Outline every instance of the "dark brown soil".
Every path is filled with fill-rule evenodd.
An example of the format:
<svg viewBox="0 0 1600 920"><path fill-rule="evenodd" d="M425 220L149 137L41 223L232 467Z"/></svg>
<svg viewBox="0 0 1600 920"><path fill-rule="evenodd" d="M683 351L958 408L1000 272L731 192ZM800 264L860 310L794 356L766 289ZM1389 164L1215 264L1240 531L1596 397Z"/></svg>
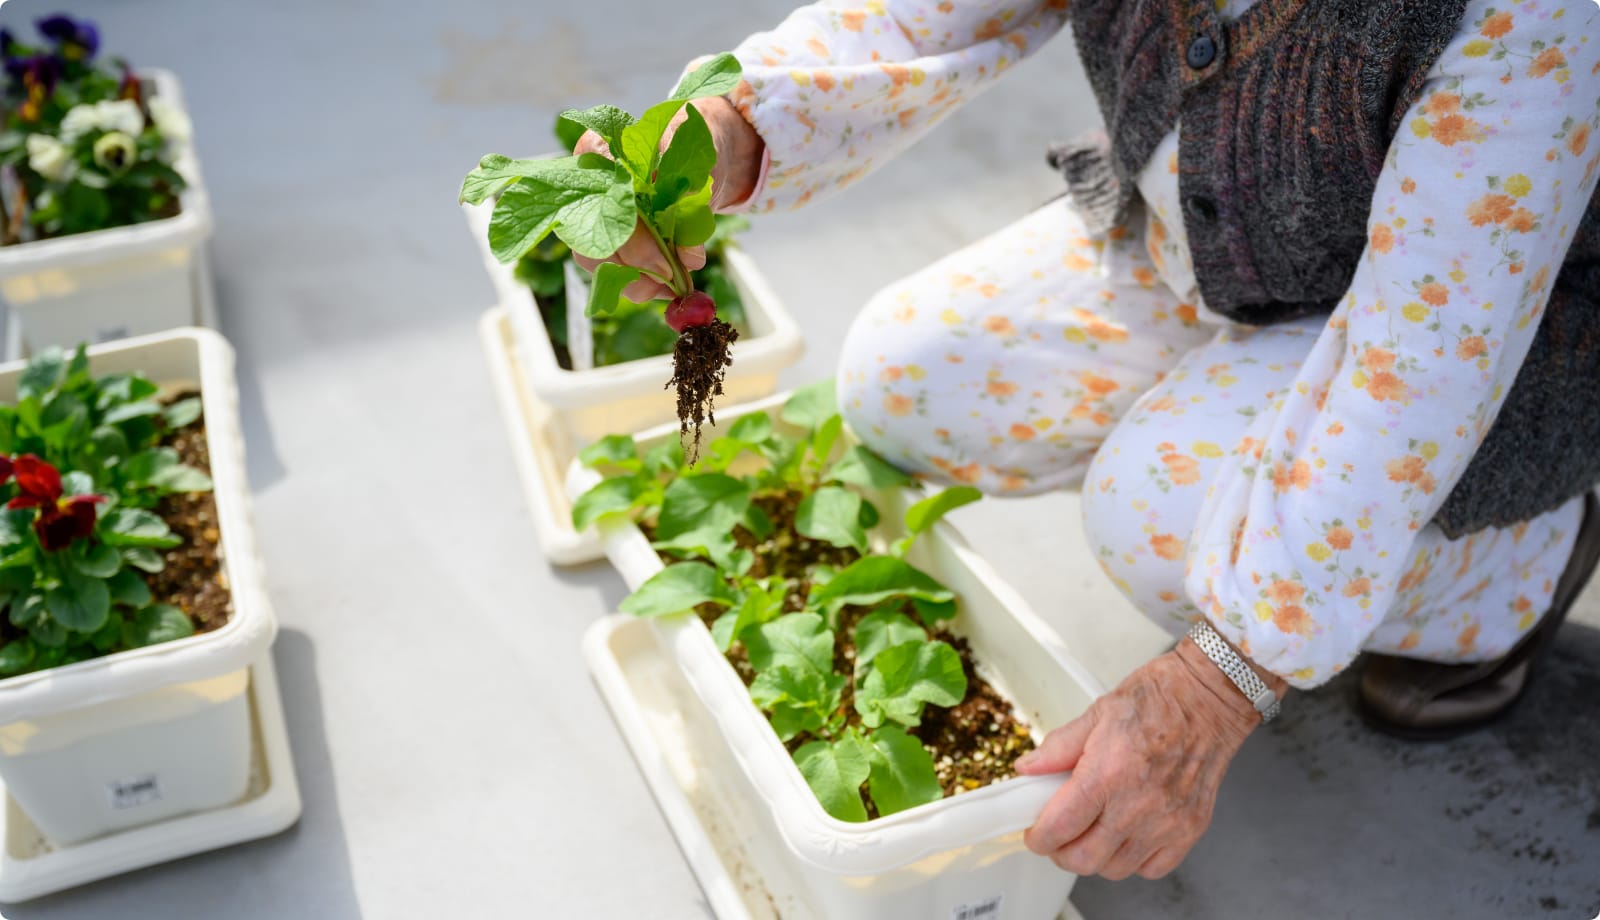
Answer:
<svg viewBox="0 0 1600 920"><path fill-rule="evenodd" d="M921 725L911 731L929 751L946 798L1016 775L1013 762L1035 747L1026 725L1017 718L1013 706L976 672L975 661L967 641L939 626L930 630L930 637L949 643L961 656L968 686L964 700L948 709L930 705L924 708ZM793 524L800 497L792 492L757 494L752 501L774 524L773 534L762 542L742 527L735 530L735 542L757 554L750 574L756 578L780 574L788 583L785 612L800 611L810 590L810 571L821 564L841 569L860 557L857 552L798 535ZM834 668L837 673L853 675L856 653L854 639L855 625L869 609L846 606L832 625L836 638ZM755 677L742 644L736 643L725 656L747 686ZM845 687L841 705L851 726L859 723L859 716L853 708L853 681ZM709 603L696 610L708 627L725 611ZM787 743L791 752L813 739L804 733ZM902 613L918 622L914 606L907 601ZM879 816L869 799L862 796L870 818Z"/></svg>
<svg viewBox="0 0 1600 920"><path fill-rule="evenodd" d="M714 398L723 394L725 370L732 362L729 346L738 339L738 330L717 318L710 325L691 327L679 334L673 352L673 376L666 386L677 390L677 414L680 421L680 435L688 441L684 446L690 464L697 460L703 424L715 425Z"/></svg>
<svg viewBox="0 0 1600 920"><path fill-rule="evenodd" d="M557 301L565 298L565 290L560 295L550 296L534 295L536 303L539 308L543 324L547 330L552 328L555 321L555 314L565 310L565 303ZM571 371L574 366L568 345L556 340L554 336L550 336L550 343L554 351L559 368Z"/></svg>
<svg viewBox="0 0 1600 920"><path fill-rule="evenodd" d="M197 633L218 629L228 621L231 611L231 595L219 556L220 532L214 493L208 492L167 495L154 510L184 542L163 554L166 568L161 572L144 576L156 602L175 605L189 615ZM163 443L177 450L183 462L208 473L210 468L205 426L203 417L169 436Z"/></svg>

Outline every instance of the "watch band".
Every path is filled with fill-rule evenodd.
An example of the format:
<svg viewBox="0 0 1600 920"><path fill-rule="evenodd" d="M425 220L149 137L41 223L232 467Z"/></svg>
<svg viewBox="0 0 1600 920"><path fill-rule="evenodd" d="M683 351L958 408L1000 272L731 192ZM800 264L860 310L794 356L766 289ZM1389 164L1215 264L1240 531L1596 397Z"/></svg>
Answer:
<svg viewBox="0 0 1600 920"><path fill-rule="evenodd" d="M1194 621L1188 635L1206 656L1217 665L1228 678L1253 705L1261 715L1263 723L1270 721L1280 713L1280 702L1275 694L1252 668L1222 637L1205 619Z"/></svg>

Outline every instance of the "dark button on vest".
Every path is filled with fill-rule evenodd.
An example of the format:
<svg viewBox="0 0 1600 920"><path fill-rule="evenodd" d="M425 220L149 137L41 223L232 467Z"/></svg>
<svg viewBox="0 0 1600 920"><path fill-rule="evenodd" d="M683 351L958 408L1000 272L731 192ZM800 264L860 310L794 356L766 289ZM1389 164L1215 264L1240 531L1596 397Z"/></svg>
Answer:
<svg viewBox="0 0 1600 920"><path fill-rule="evenodd" d="M1199 35L1189 45L1187 51L1187 62L1191 68L1198 70L1208 66L1216 59L1216 42L1208 35Z"/></svg>

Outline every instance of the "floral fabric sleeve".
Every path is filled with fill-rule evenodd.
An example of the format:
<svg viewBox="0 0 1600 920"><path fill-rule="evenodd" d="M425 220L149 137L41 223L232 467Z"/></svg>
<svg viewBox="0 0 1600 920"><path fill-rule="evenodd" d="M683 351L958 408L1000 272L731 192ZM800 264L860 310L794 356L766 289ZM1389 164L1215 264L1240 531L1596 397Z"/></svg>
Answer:
<svg viewBox="0 0 1600 920"><path fill-rule="evenodd" d="M1351 662L1403 589L1424 577L1429 555L1412 556L1417 535L1439 509L1490 426L1525 356L1574 231L1595 189L1600 137L1600 13L1592 0L1473 1L1459 34L1434 66L1429 82L1393 144L1374 195L1367 248L1348 292L1289 388L1250 427L1262 453L1231 458L1212 483L1189 546L1187 594L1226 636L1259 663L1304 688L1327 680Z"/></svg>
<svg viewBox="0 0 1600 920"><path fill-rule="evenodd" d="M993 80L1058 32L1066 20L1067 0L823 0L795 11L775 30L751 36L735 49L747 79L730 97L765 140L769 159L763 182L746 206L755 211L793 209L821 194L849 185L921 138L950 111L992 84Z"/></svg>

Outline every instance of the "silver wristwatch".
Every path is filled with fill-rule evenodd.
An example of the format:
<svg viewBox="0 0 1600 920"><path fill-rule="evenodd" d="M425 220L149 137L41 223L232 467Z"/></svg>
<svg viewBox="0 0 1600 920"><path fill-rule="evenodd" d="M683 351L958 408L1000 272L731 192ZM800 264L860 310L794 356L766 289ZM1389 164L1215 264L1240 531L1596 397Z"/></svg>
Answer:
<svg viewBox="0 0 1600 920"><path fill-rule="evenodd" d="M1275 694L1260 677L1205 619L1194 622L1188 635L1204 654L1213 661L1254 706L1261 715L1263 723L1270 721L1280 713L1280 702Z"/></svg>

